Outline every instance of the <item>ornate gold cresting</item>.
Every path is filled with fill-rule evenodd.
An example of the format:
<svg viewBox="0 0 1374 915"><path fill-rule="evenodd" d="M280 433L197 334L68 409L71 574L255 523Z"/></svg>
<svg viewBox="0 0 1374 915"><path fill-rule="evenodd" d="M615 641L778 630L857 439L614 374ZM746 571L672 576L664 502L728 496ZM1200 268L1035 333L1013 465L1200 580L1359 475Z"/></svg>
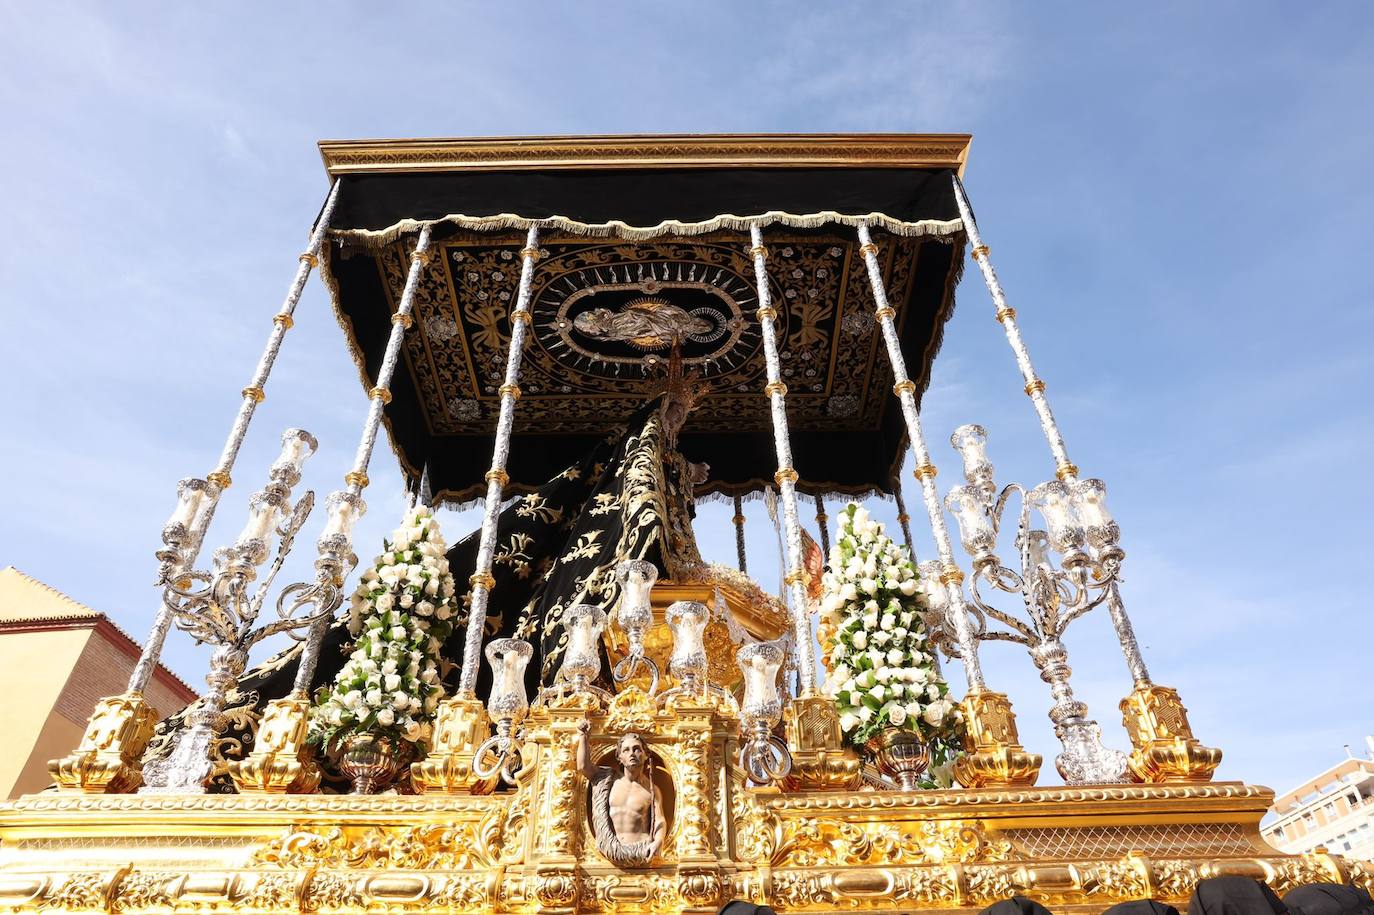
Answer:
<svg viewBox="0 0 1374 915"><path fill-rule="evenodd" d="M1221 749L1203 746L1193 735L1184 706L1176 690L1170 687L1151 684L1138 686L1120 704L1124 724L1130 737L1133 748L1128 764L1133 775L1145 782L1169 782L1202 783L1210 781L1222 758Z"/></svg>
<svg viewBox="0 0 1374 915"><path fill-rule="evenodd" d="M159 715L141 693L130 692L100 699L89 719L81 742L71 754L48 762L49 771L61 790L77 790L90 793L123 793L135 790L142 782L140 762L143 751L153 734Z"/></svg>
<svg viewBox="0 0 1374 915"><path fill-rule="evenodd" d="M498 775L480 779L473 771L473 762L476 749L491 735L490 722L484 705L480 700L459 696L440 703L434 725L432 749L427 757L411 765L411 779L416 788L423 793L462 793L483 794L493 789Z"/></svg>
<svg viewBox="0 0 1374 915"><path fill-rule="evenodd" d="M989 691L970 691L960 704L966 732L965 743L966 754L955 761L954 774L959 783L969 788L1000 787L1028 787L1035 784L1042 761L1040 754L1027 753L1019 742L1014 712L1006 695Z"/></svg>
<svg viewBox="0 0 1374 915"><path fill-rule="evenodd" d="M271 702L264 709L253 750L245 759L228 763L228 772L240 793L305 794L313 792L321 781L321 772L307 743L311 702L307 697L291 695Z"/></svg>

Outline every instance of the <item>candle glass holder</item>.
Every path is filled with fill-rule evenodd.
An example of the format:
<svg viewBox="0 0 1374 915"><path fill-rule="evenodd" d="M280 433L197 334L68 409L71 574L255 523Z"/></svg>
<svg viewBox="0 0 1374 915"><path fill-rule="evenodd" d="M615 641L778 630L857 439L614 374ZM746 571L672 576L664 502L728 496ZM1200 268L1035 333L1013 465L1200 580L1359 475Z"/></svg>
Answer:
<svg viewBox="0 0 1374 915"><path fill-rule="evenodd" d="M645 653L646 635L653 623L651 593L659 572L654 564L645 560L626 560L617 565L616 574L621 586L621 598L615 615L627 638L628 647L626 656L612 671L616 683L627 683L641 668L649 670L651 678L649 695L656 694L659 680L659 668Z"/></svg>
<svg viewBox="0 0 1374 915"><path fill-rule="evenodd" d="M528 712L529 704L524 681L525 672L533 655L533 646L523 639L503 638L488 643L485 654L493 672L493 682L487 705L489 717L496 722L496 733L480 745L474 753L473 772L482 780L498 774L509 784L513 784L521 762L520 734L517 729Z"/></svg>
<svg viewBox="0 0 1374 915"><path fill-rule="evenodd" d="M580 604L567 609L562 622L568 639L559 673L560 687L574 694L589 693L609 702L611 695L593 683L601 672L601 640L607 621L606 613L594 605Z"/></svg>
<svg viewBox="0 0 1374 915"><path fill-rule="evenodd" d="M777 681L786 653L779 640L745 645L737 651L737 662L744 677L744 689L740 709L740 733L739 764L756 784L768 785L780 781L791 771L792 759L785 740L773 733L782 718L783 700Z"/></svg>

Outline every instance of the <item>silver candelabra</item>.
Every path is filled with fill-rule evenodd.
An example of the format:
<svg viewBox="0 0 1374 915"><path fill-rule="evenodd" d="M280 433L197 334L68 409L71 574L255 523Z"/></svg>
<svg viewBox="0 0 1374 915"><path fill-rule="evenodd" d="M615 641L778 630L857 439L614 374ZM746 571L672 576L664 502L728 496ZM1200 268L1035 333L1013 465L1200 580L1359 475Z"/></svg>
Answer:
<svg viewBox="0 0 1374 915"><path fill-rule="evenodd" d="M250 498L249 520L235 542L214 552L211 571L187 569L180 558L186 555L188 537L204 535L192 522L206 490L200 481L182 481L177 512L164 530L165 550L159 551L164 605L176 626L214 649L206 681L210 689L193 708L187 728L180 733L170 754L143 767L144 793L203 793L213 772L213 745L223 725L222 714L228 692L245 670L250 650L266 637L285 632L300 640L321 621L331 618L343 600L342 583L353 558L346 531L340 531L334 516L353 507L344 493L330 498L331 526L320 540L315 580L286 586L275 601L276 619L259 625L259 617L273 583L314 505L314 494L309 491L292 505L291 489L299 482L303 463L318 448L315 438L303 430L290 429L283 435L281 456L270 467L268 483ZM277 542L275 555L260 583L258 569L273 553L273 540Z"/></svg>
<svg viewBox="0 0 1374 915"><path fill-rule="evenodd" d="M1050 686L1053 702L1049 714L1064 750L1056 759L1056 768L1068 784L1116 783L1127 780L1127 755L1102 745L1100 725L1089 717L1087 706L1075 698L1070 683L1071 670L1062 637L1070 623L1107 601L1115 605L1123 551L1118 546L1119 530L1105 508L1105 485L1098 479L1045 481L1029 490L1014 482L997 491L986 446L987 434L983 427L969 424L956 429L950 440L963 460L966 484L950 489L945 504L958 521L962 545L972 559L971 604L977 639L1015 642L1026 646L1042 679ZM1008 568L996 553L996 543L1013 496L1019 497L1016 540L1020 569ZM1021 597L1024 613L1017 616L994 607L981 592L986 587ZM1047 531L1032 528L1033 512L1043 518ZM1006 629L990 628L988 619L1001 623Z"/></svg>

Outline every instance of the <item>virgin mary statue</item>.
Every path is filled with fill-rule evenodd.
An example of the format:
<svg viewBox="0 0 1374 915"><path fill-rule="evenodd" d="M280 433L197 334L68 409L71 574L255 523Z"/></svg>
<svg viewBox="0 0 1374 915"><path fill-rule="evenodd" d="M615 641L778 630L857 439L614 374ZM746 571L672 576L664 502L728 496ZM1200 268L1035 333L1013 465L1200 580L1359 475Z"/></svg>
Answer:
<svg viewBox="0 0 1374 915"><path fill-rule="evenodd" d="M483 641L512 635L530 641L536 652L527 672L527 691L552 684L560 666L567 637L561 625L564 612L577 603L592 603L609 609L619 594L614 568L623 559L644 559L657 566L660 579L678 579L701 563L692 530L693 484L704 482L708 467L689 463L677 450L677 434L704 390L697 380L683 374L676 358L663 390L579 460L532 492L516 498L498 517L492 588ZM267 703L291 691L301 647L296 645L248 671L230 691L225 711L226 725L214 747L217 764L244 757L251 751L259 715ZM325 636L311 690L331 682L347 658L350 637L341 617ZM170 754L176 733L185 727L194 704L161 722L144 758L145 763ZM456 581L465 582L475 569L479 533L475 532L454 545L447 555ZM462 665L465 627L460 620L445 648L442 667L447 693L453 694ZM483 663L477 686L478 697L485 697L491 675ZM227 779L220 774L210 790L227 790Z"/></svg>

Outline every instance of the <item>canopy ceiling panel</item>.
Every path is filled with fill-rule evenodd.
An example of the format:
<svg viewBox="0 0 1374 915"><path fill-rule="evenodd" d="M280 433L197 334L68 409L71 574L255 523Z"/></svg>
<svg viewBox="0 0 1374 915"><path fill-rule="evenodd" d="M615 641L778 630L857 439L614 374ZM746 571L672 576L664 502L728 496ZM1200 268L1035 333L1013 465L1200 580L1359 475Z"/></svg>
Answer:
<svg viewBox="0 0 1374 915"><path fill-rule="evenodd" d="M493 171L454 161L406 168L390 146L371 174L341 144L321 144L341 184L323 270L367 387L374 381L405 279L414 231L430 222L437 254L423 269L410 330L385 415L393 446L412 481L427 464L434 495L458 502L478 497L485 489L526 225L542 226L509 470L511 493L533 489L575 461L661 387L674 338L686 367L710 386L682 433L679 449L691 460L711 464L710 480L697 494L748 494L770 486L776 465L749 241L749 224L767 224L768 275L779 318L779 342L799 489L810 494L889 492L905 446L905 434L853 224L866 219L888 230L874 236L911 376L924 391L958 277L963 239L950 180L962 161L913 168L910 157L879 167L781 164L782 159L700 167L674 160L671 167L609 168L582 159L566 167L527 168L524 160L501 160ZM807 138L790 138L797 149L816 155ZM524 152L548 152L527 140Z"/></svg>

